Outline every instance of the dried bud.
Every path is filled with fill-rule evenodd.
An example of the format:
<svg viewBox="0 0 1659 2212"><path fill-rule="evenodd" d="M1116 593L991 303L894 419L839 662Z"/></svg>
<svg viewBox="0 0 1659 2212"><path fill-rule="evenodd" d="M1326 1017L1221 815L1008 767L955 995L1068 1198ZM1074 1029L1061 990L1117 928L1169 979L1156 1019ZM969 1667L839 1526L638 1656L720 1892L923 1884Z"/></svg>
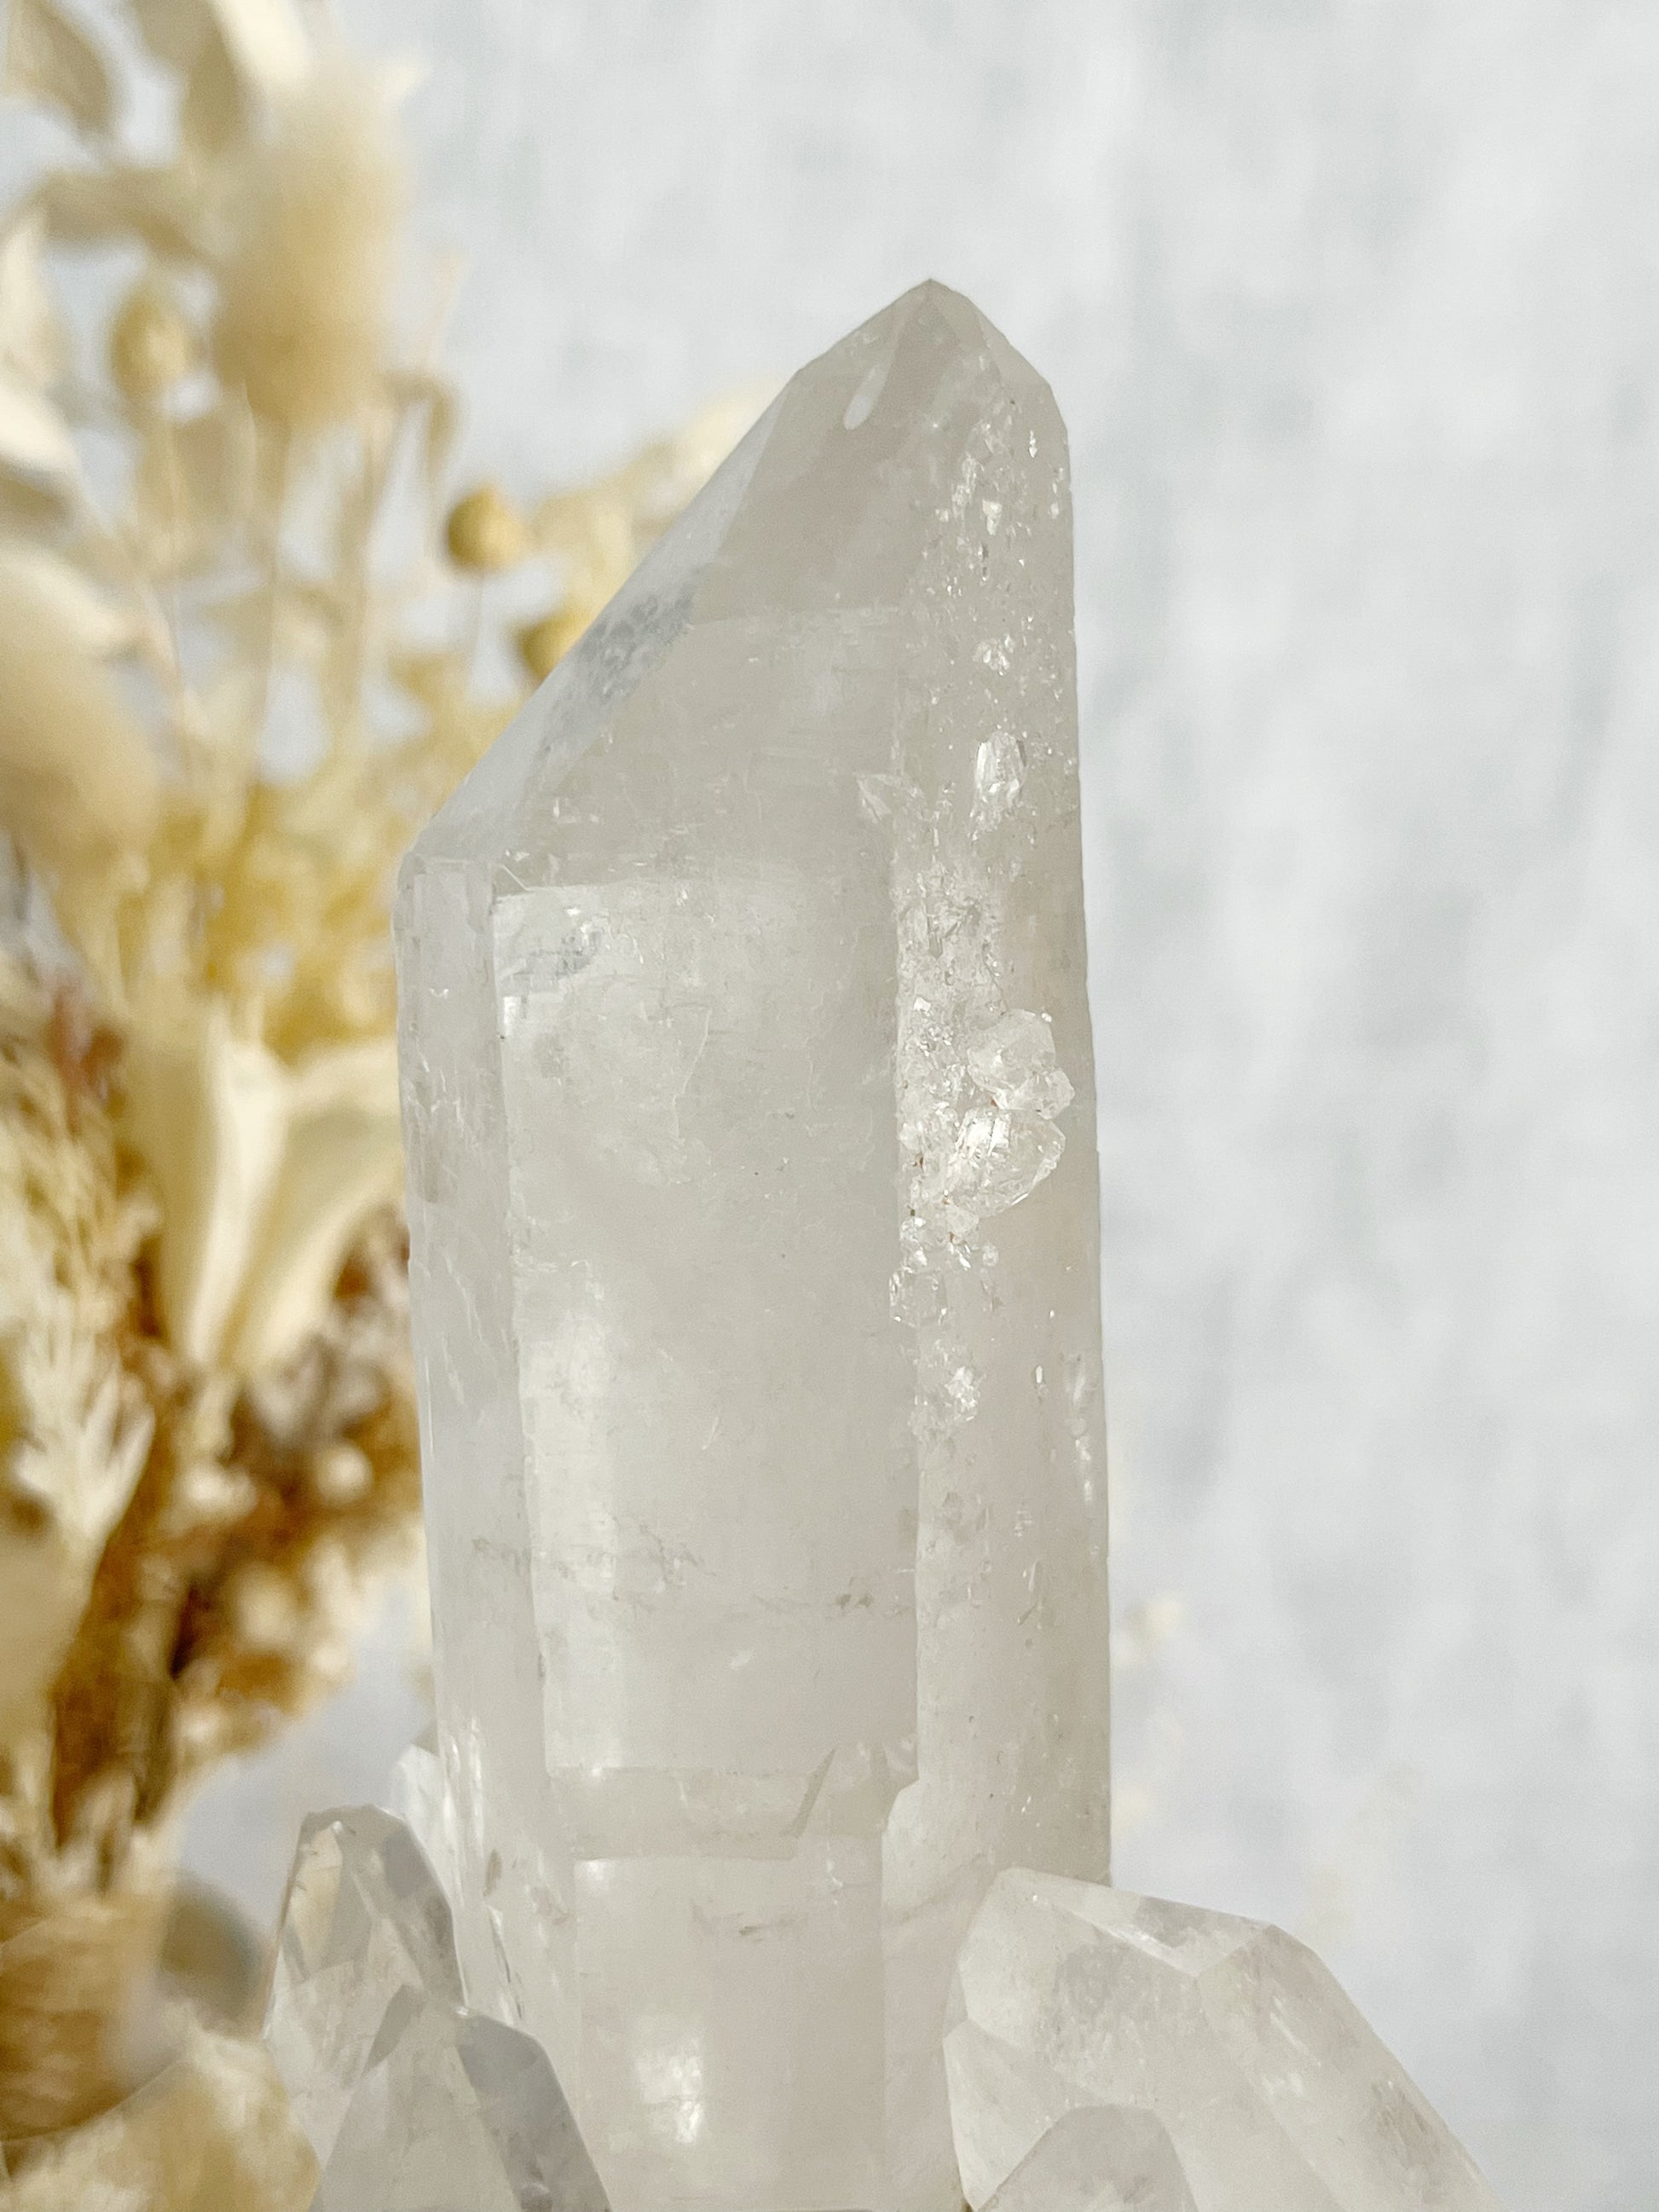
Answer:
<svg viewBox="0 0 1659 2212"><path fill-rule="evenodd" d="M235 234L222 269L220 308L212 338L216 365L227 386L243 388L255 414L291 433L308 434L348 418L378 395L406 186L402 155L383 89L368 71L340 62L317 66L276 107L270 136L253 148L236 202Z"/></svg>
<svg viewBox="0 0 1659 2212"><path fill-rule="evenodd" d="M353 1504L367 1495L374 1482L374 1468L367 1455L350 1442L340 1441L319 1449L312 1460L310 1472L313 1490L324 1504L338 1507Z"/></svg>
<svg viewBox="0 0 1659 2212"><path fill-rule="evenodd" d="M544 679L586 628L589 617L586 608L567 605L518 630L515 639L520 659L528 673L538 684Z"/></svg>
<svg viewBox="0 0 1659 2212"><path fill-rule="evenodd" d="M496 485L485 484L460 499L452 509L447 523L447 542L451 558L461 568L481 572L495 572L512 567L525 557L529 550L529 538L523 518Z"/></svg>
<svg viewBox="0 0 1659 2212"><path fill-rule="evenodd" d="M153 400L190 372L197 364L199 351L197 333L169 290L154 278L145 277L130 291L113 318L109 337L109 365L116 386L132 402Z"/></svg>
<svg viewBox="0 0 1659 2212"><path fill-rule="evenodd" d="M264 1561L252 1560L237 1570L228 1588L230 1613L241 1644L256 1651L282 1652L287 1650L307 1626L299 1591L278 1569Z"/></svg>

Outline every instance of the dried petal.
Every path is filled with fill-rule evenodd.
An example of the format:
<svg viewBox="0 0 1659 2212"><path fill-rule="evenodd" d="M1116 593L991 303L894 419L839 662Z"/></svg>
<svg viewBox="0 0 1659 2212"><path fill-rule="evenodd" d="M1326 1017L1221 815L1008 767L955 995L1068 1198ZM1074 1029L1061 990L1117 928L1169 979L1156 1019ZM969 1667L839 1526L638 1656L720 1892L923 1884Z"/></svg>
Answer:
<svg viewBox="0 0 1659 2212"><path fill-rule="evenodd" d="M219 1352L279 1170L288 1117L288 1078L280 1063L262 1045L234 1037L222 1006L210 1003L193 1031L173 1041L135 1040L125 1070L125 1131L155 1180L163 1205L156 1273L158 1304L168 1340L185 1358L206 1366Z"/></svg>
<svg viewBox="0 0 1659 2212"><path fill-rule="evenodd" d="M61 877L83 869L106 870L112 854L143 848L157 811L157 778L154 757L118 689L82 644L91 604L57 565L24 557L9 564L0 599L0 822L15 834L36 864Z"/></svg>
<svg viewBox="0 0 1659 2212"><path fill-rule="evenodd" d="M57 635L73 650L100 659L119 653L131 645L138 631L132 609L118 602L70 562L40 546L14 541L0 543L0 595L21 592L35 609L47 608Z"/></svg>
<svg viewBox="0 0 1659 2212"><path fill-rule="evenodd" d="M277 94L299 82L310 64L310 46L300 16L289 0L127 0L144 41L156 58L185 76L196 66L208 37L217 34L247 83L265 94Z"/></svg>
<svg viewBox="0 0 1659 2212"><path fill-rule="evenodd" d="M298 85L312 66L311 46L300 15L289 0L212 0L212 14L236 64L246 81L268 96L280 95Z"/></svg>
<svg viewBox="0 0 1659 2212"><path fill-rule="evenodd" d="M207 211L187 172L173 167L115 165L106 168L59 171L43 178L33 198L50 236L63 242L86 245L139 238L155 253L171 259L198 259L206 250Z"/></svg>
<svg viewBox="0 0 1659 2212"><path fill-rule="evenodd" d="M68 488L78 477L78 460L67 424L52 403L12 373L0 371L0 468L45 485Z"/></svg>
<svg viewBox="0 0 1659 2212"><path fill-rule="evenodd" d="M11 0L3 78L3 90L59 107L81 128L102 134L108 131L113 117L113 83L103 55L82 30L51 0Z"/></svg>
<svg viewBox="0 0 1659 2212"><path fill-rule="evenodd" d="M368 1217L398 1194L402 1168L394 1048L390 1039L319 1054L294 1079L288 1145L267 1217L249 1268L247 1287L228 1354L242 1372L256 1373L289 1357L321 1322L345 1260Z"/></svg>
<svg viewBox="0 0 1659 2212"><path fill-rule="evenodd" d="M46 275L41 252L44 222L37 210L15 221L0 242L0 363L26 383L40 389L50 386L62 372L67 356L67 340L62 319Z"/></svg>
<svg viewBox="0 0 1659 2212"><path fill-rule="evenodd" d="M252 114L248 94L216 24L207 32L190 72L179 112L179 137L186 155L196 161L210 166L222 160L246 134Z"/></svg>

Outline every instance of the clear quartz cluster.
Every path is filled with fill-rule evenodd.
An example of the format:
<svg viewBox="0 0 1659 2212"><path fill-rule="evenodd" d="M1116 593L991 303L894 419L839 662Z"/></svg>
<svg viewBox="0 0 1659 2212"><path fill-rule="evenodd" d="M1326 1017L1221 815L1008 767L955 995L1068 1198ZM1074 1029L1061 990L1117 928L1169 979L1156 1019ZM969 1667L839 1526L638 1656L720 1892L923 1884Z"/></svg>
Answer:
<svg viewBox="0 0 1659 2212"><path fill-rule="evenodd" d="M416 1337L422 1408L440 1746L452 1805L460 1958L471 2000L541 2039L622 2211L958 2212L941 2033L957 1946L995 1869L1013 1862L1103 1879L1108 1863L1108 1672L1094 1093L1084 964L1066 435L1048 387L965 300L924 285L804 369L417 842L404 868L397 922Z"/></svg>
<svg viewBox="0 0 1659 2212"><path fill-rule="evenodd" d="M539 2112L541 2197L478 2190L477 2205L616 2206L630 2211L998 2212L1494 2212L1480 2176L1320 1965L1276 1929L1107 1889L1108 1689L1092 1060L1085 991L1065 436L1048 388L963 299L924 285L803 371L427 831L405 863L397 918L413 1291L434 1605L437 1750L411 1752L394 1786L453 1898L470 2027L431 1877L401 1826L325 1825L301 1847L271 2034L327 2170L326 2212L428 2203L386 2189L388 2145L483 2141L509 2175ZM469 2034L513 2038L475 2065Z"/></svg>
<svg viewBox="0 0 1659 2212"><path fill-rule="evenodd" d="M391 1814L367 1807L313 1817L302 1830L286 1901L265 2026L265 2043L288 2091L290 2106L323 2170L313 2212L606 2212L606 2199L543 2049L526 2033L464 2008L447 1901L408 1827Z"/></svg>
<svg viewBox="0 0 1659 2212"><path fill-rule="evenodd" d="M961 1953L946 2046L953 2122L968 2203L1002 2212L1115 2212L1120 2205L1174 2212L1495 2212L1498 2203L1470 2160L1315 1954L1272 1925L1017 1869L1000 1875L975 1917Z"/></svg>

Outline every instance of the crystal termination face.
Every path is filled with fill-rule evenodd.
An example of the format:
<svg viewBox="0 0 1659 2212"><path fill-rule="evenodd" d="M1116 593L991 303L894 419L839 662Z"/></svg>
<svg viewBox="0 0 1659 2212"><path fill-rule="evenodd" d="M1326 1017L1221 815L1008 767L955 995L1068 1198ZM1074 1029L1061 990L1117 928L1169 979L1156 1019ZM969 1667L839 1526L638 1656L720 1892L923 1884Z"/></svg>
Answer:
<svg viewBox="0 0 1659 2212"><path fill-rule="evenodd" d="M414 1302L433 1593L439 1741L454 1814L459 1946L469 1999L544 2041L620 2212L707 2205L714 2212L959 2212L941 2038L957 1946L995 1869L1012 1862L1103 1879L1108 1862L1108 1667L1094 1088L1084 965L1066 434L1047 386L966 300L926 284L805 368L420 839L404 866L397 922Z"/></svg>
<svg viewBox="0 0 1659 2212"><path fill-rule="evenodd" d="M1041 2136L1036 2146L1007 2178L985 2207L985 2212L1197 2212L1167 2130L1149 2113L1114 2106L1081 2106L1065 2113Z"/></svg>
<svg viewBox="0 0 1659 2212"><path fill-rule="evenodd" d="M286 1899L264 2034L293 2110L324 2171L313 2212L608 2212L605 2195L544 2050L526 2033L463 2008L447 1902L414 1838L402 1821L372 1807L313 1816L302 1828Z"/></svg>
<svg viewBox="0 0 1659 2212"><path fill-rule="evenodd" d="M971 2206L1016 2212L1102 2212L1121 2202L1212 2212L1500 2212L1497 2199L1471 2160L1313 1952L1270 1925L1025 1870L1011 1870L996 1880L963 1946L946 2051L963 2191ZM1139 2146L1152 2195L1089 2194L1138 2155L1127 2128L1152 2130ZM1093 2112L1094 2141L1075 2133ZM1158 2137L1174 2154L1159 2165Z"/></svg>

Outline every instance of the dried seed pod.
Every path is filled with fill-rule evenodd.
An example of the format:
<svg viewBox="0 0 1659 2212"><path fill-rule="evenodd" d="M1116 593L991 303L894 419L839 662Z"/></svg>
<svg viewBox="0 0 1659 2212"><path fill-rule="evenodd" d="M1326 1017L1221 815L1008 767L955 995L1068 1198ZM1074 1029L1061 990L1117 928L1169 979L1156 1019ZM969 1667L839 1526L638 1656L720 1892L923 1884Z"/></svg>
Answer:
<svg viewBox="0 0 1659 2212"><path fill-rule="evenodd" d="M446 527L446 540L451 557L459 567L477 572L491 573L507 569L522 560L529 550L529 537L523 517L497 485L488 483L462 497L450 511Z"/></svg>
<svg viewBox="0 0 1659 2212"><path fill-rule="evenodd" d="M241 191L238 235L225 264L213 350L225 383L243 389L255 414L290 433L310 434L349 417L379 390L406 182L401 154L383 90L371 72L343 60L318 67L278 105L272 133L254 152Z"/></svg>
<svg viewBox="0 0 1659 2212"><path fill-rule="evenodd" d="M566 605L517 630L514 639L523 666L537 683L544 680L586 626L590 611L585 607Z"/></svg>

